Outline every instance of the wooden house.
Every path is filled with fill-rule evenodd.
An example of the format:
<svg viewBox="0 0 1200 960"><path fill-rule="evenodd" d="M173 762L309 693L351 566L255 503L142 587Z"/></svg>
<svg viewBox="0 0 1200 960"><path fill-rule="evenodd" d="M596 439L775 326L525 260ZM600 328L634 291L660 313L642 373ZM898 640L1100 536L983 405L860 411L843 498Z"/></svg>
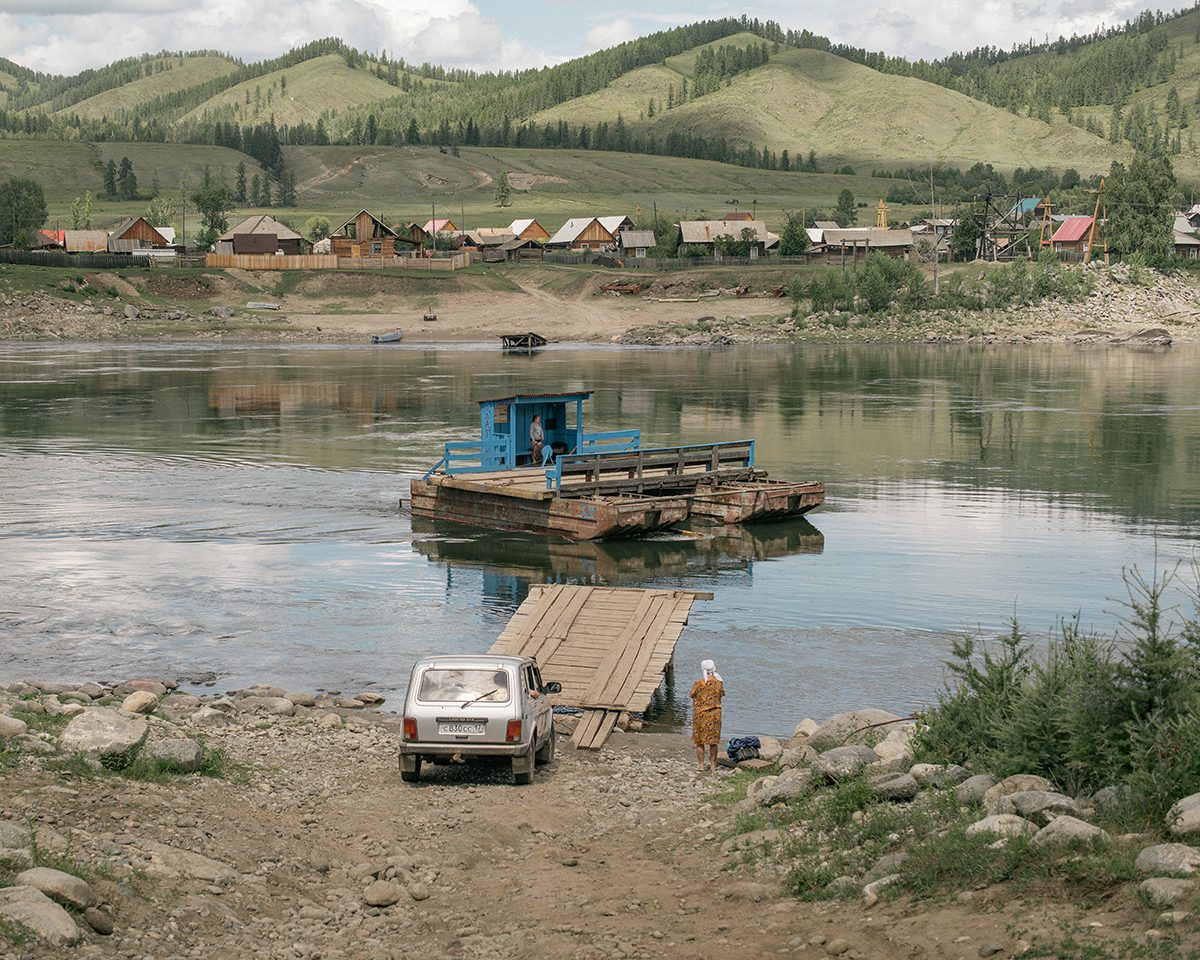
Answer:
<svg viewBox="0 0 1200 960"><path fill-rule="evenodd" d="M611 232L596 217L570 218L546 242L546 246L553 249L564 249L572 251L607 250L612 249L618 238Z"/></svg>
<svg viewBox="0 0 1200 960"><path fill-rule="evenodd" d="M398 252L419 256L423 254L430 241L430 236L421 225L415 222L410 222L406 224L397 225L392 228L395 232L397 238L396 242Z"/></svg>
<svg viewBox="0 0 1200 960"><path fill-rule="evenodd" d="M1200 258L1200 231L1192 223L1186 214L1177 214L1174 219L1173 236L1173 242L1174 252L1177 257L1192 258ZM1196 220L1200 224L1200 216Z"/></svg>
<svg viewBox="0 0 1200 960"><path fill-rule="evenodd" d="M742 240L743 231L748 230L753 232L755 239L750 248L749 256L756 257L764 252L768 233L765 222L760 220L713 220L709 221L681 221L678 225L678 244L705 248L710 255L714 255L717 251L716 239L729 236L735 240Z"/></svg>
<svg viewBox="0 0 1200 960"><path fill-rule="evenodd" d="M536 219L521 219L512 221L508 229L515 237L525 240L530 240L544 242L550 239L550 234L540 224Z"/></svg>
<svg viewBox="0 0 1200 960"><path fill-rule="evenodd" d="M907 259L911 257L914 240L912 229L887 229L871 227L823 229L821 233L826 264L843 265L847 263L857 263L859 259L864 259L872 253L878 252L896 259Z"/></svg>
<svg viewBox="0 0 1200 960"><path fill-rule="evenodd" d="M1082 253L1086 251L1093 224L1093 216L1077 216L1066 218L1055 231L1051 239L1052 248L1056 252L1065 252Z"/></svg>
<svg viewBox="0 0 1200 960"><path fill-rule="evenodd" d="M622 254L637 259L645 258L650 248L656 246L656 239L653 231L624 230L620 234L620 244Z"/></svg>
<svg viewBox="0 0 1200 960"><path fill-rule="evenodd" d="M390 257L394 256L398 237L393 229L365 210L361 210L358 214L338 227L330 239L332 252L335 256L356 259Z"/></svg>
<svg viewBox="0 0 1200 960"><path fill-rule="evenodd" d="M136 249L153 248L164 249L170 246L166 238L143 217L138 216L129 218L118 224L110 234L107 241L107 250L111 253L131 253Z"/></svg>
<svg viewBox="0 0 1200 960"><path fill-rule="evenodd" d="M64 231L56 230L37 229L30 232L26 247L30 250L43 250L48 251L65 249L64 236Z"/></svg>
<svg viewBox="0 0 1200 960"><path fill-rule="evenodd" d="M244 220L220 236L215 247L215 253L250 254L266 254L303 255L305 240L297 233L268 215L256 215Z"/></svg>
<svg viewBox="0 0 1200 960"><path fill-rule="evenodd" d="M503 244L500 248L504 253L506 261L544 260L545 250L544 244L534 239L517 236Z"/></svg>
<svg viewBox="0 0 1200 960"><path fill-rule="evenodd" d="M103 252L107 251L108 232L103 230L64 230L65 248L69 253L88 253Z"/></svg>
<svg viewBox="0 0 1200 960"><path fill-rule="evenodd" d="M449 218L429 219L422 228L426 234L431 236L438 233L457 233L460 228Z"/></svg>

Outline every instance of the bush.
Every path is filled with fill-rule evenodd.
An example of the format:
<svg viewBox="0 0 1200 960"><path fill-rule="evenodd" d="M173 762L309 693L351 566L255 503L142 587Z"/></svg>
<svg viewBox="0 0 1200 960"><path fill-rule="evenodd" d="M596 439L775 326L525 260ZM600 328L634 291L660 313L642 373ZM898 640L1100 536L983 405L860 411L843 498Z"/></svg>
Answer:
<svg viewBox="0 0 1200 960"><path fill-rule="evenodd" d="M1180 797L1200 790L1200 605L1180 624L1172 624L1163 596L1175 578L1175 571L1147 581L1135 568L1124 573L1128 593L1126 618L1112 642L1081 631L1078 619L1060 624L1041 662L1034 662L1031 643L1014 620L1008 635L992 645L978 645L970 636L955 643L949 668L952 679L936 706L926 714L917 742L917 753L924 759L964 763L1000 776L1018 773L1040 773L1071 794L1126 783L1144 804L1148 814L1158 817Z"/></svg>

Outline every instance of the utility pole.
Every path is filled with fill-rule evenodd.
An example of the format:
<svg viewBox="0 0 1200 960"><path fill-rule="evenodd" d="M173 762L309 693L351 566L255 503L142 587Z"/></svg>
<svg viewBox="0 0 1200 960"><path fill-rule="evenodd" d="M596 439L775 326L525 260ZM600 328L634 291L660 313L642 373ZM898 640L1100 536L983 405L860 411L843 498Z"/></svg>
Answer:
<svg viewBox="0 0 1200 960"><path fill-rule="evenodd" d="M940 257L939 245L936 230L936 205L935 184L933 172L933 160L931 155L930 164L931 212L931 218L934 223L933 260L933 270L934 292L936 297L939 293L939 278L938 273Z"/></svg>

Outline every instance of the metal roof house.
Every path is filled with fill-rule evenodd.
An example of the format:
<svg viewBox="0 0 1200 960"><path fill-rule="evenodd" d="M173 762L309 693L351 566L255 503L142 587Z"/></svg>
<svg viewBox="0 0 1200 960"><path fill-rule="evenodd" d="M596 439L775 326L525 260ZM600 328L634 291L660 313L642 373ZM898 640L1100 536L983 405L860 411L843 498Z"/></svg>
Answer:
<svg viewBox="0 0 1200 960"><path fill-rule="evenodd" d="M436 218L427 221L422 228L427 235L446 232L452 233L457 232L459 228L448 218Z"/></svg>
<svg viewBox="0 0 1200 960"><path fill-rule="evenodd" d="M745 229L753 231L756 241L751 250L751 257L764 251L769 232L763 220L711 220L709 221L681 221L678 225L678 232L679 243L691 246L705 246L710 254L716 251L716 240L721 237L730 237L736 240L740 240Z"/></svg>
<svg viewBox="0 0 1200 960"><path fill-rule="evenodd" d="M536 394L516 394L479 400L480 414L480 441L446 442L443 459L431 468L426 477L443 467L447 474L490 472L541 466L531 462L530 426L535 415L540 415L544 436L544 449L555 454L609 452L638 449L640 445L640 430L599 433L584 432L583 403L592 397L592 391L572 392Z"/></svg>
<svg viewBox="0 0 1200 960"><path fill-rule="evenodd" d="M509 227L509 231L519 238L527 240L545 241L550 238L549 232L535 219L519 219L513 221Z"/></svg>
<svg viewBox="0 0 1200 960"><path fill-rule="evenodd" d="M1185 214L1177 214L1174 220L1173 233L1173 240L1174 252L1176 256L1190 258L1200 258L1200 236Z"/></svg>
<svg viewBox="0 0 1200 960"><path fill-rule="evenodd" d="M252 254L274 254L280 251L284 254L299 255L303 253L303 237L284 224L267 215L255 215L244 220L218 237L216 249L217 253Z"/></svg>
<svg viewBox="0 0 1200 960"><path fill-rule="evenodd" d="M1069 218L1062 223L1054 233L1051 239L1054 251L1072 251L1081 252L1087 247L1087 240L1093 224L1093 216L1077 216Z"/></svg>

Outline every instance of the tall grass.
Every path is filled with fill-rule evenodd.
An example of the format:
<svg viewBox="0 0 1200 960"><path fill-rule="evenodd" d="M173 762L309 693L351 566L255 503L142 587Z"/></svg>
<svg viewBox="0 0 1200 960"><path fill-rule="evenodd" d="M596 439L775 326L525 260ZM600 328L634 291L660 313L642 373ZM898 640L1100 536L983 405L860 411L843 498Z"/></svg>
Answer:
<svg viewBox="0 0 1200 960"><path fill-rule="evenodd" d="M1104 638L1081 630L1078 618L1060 623L1041 658L1014 619L1009 634L988 645L964 637L953 646L949 680L936 705L925 714L915 747L924 760L960 763L1001 776L1024 772L1043 775L1071 794L1111 785L1128 785L1149 815L1159 815L1180 797L1200 790L1200 604L1194 587L1187 590L1192 612L1178 617L1166 602L1167 591L1177 580L1177 569L1147 579L1135 567L1123 574L1127 590L1124 617L1114 637Z"/></svg>
<svg viewBox="0 0 1200 960"><path fill-rule="evenodd" d="M876 252L869 255L858 270L847 273L832 268L820 271L808 278L798 278L791 284L790 295L797 305L807 298L814 312L842 311L865 316L880 313L894 307L905 309L953 309L973 311L1032 305L1050 297L1074 302L1085 298L1093 288L1093 279L1083 269L1062 267L1052 255L1044 255L1033 264L1023 259L988 268L973 277L966 269L955 272L941 280L937 293L917 265Z"/></svg>

